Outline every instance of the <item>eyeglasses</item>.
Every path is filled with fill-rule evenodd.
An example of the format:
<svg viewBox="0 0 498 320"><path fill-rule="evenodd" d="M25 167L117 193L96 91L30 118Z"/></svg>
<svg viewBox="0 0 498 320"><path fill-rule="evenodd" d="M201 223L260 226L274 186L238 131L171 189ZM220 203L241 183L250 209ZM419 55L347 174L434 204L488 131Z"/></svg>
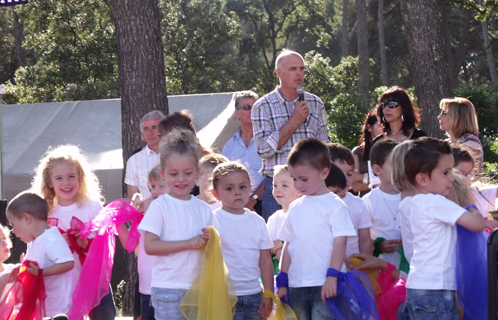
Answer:
<svg viewBox="0 0 498 320"><path fill-rule="evenodd" d="M382 109L388 108L391 109L397 108L399 105L400 104L396 101L392 101L388 102L381 102L381 105Z"/></svg>
<svg viewBox="0 0 498 320"><path fill-rule="evenodd" d="M247 105L243 105L243 106L238 108L237 110L243 109L247 111L252 109L252 105L246 104Z"/></svg>

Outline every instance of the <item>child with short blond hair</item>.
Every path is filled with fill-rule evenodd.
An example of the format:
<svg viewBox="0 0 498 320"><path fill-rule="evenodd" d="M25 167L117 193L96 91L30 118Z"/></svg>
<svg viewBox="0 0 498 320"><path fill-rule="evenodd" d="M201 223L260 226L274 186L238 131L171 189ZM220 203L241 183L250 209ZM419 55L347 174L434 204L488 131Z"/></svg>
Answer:
<svg viewBox="0 0 498 320"><path fill-rule="evenodd" d="M213 211L221 206L221 202L214 197L212 193L212 172L217 165L230 161L226 157L220 154L215 153L211 153L202 157L199 161L199 176L196 182L199 188L199 194L197 198L205 202L210 206Z"/></svg>
<svg viewBox="0 0 498 320"><path fill-rule="evenodd" d="M338 197L327 189L325 182L329 172L330 162L330 156L327 145L323 141L313 138L307 138L299 141L292 149L287 160L290 174L294 181L294 187L304 195L292 203L278 235L285 242L282 254L281 271L277 277L278 295L281 297L289 294L291 308L294 310L298 319L330 319L330 314L325 303L325 299L335 297L337 293L338 277L329 275L340 270L345 271L344 261L348 237L356 235L347 207Z"/></svg>
<svg viewBox="0 0 498 320"><path fill-rule="evenodd" d="M274 256L275 261L280 261L281 251L283 245L282 241L278 238L278 233L287 214L290 204L303 195L295 189L293 181L286 165L278 165L274 167L273 186L273 195L278 204L282 206L282 209L277 211L268 219L267 226L274 246L270 251Z"/></svg>

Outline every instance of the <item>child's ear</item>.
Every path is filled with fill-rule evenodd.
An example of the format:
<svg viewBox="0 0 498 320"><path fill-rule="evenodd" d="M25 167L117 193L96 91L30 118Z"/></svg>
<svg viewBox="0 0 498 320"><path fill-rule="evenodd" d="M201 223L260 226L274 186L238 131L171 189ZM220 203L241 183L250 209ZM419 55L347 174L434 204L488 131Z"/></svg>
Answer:
<svg viewBox="0 0 498 320"><path fill-rule="evenodd" d="M372 164L372 170L376 176L378 176L382 174L382 169L378 164L374 164L373 166Z"/></svg>
<svg viewBox="0 0 498 320"><path fill-rule="evenodd" d="M321 179L324 180L326 180L327 176L328 177L330 170L329 168L324 168L322 171L321 175Z"/></svg>
<svg viewBox="0 0 498 320"><path fill-rule="evenodd" d="M159 174L162 180L164 181L165 180L164 176L164 172L162 168L159 169Z"/></svg>
<svg viewBox="0 0 498 320"><path fill-rule="evenodd" d="M427 175L423 173L418 173L415 178L415 179L417 183L418 184L423 187L426 187L428 183L427 179Z"/></svg>
<svg viewBox="0 0 498 320"><path fill-rule="evenodd" d="M220 200L219 197L218 193L215 189L211 189L211 192L214 197L218 200Z"/></svg>
<svg viewBox="0 0 498 320"><path fill-rule="evenodd" d="M27 213L24 213L22 217L22 219L26 221L27 224L30 224L31 223L33 219L32 216Z"/></svg>

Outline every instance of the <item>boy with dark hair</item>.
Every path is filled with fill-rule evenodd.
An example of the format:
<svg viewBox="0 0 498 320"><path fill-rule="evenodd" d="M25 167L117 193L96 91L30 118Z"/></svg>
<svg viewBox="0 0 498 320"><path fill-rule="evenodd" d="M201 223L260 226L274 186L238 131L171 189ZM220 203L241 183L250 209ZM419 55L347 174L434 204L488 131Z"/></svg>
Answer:
<svg viewBox="0 0 498 320"><path fill-rule="evenodd" d="M353 254L358 253L372 254L372 246L370 236L370 228L372 225L369 212L366 207L363 199L353 195L352 193L348 192L353 183L354 169L354 158L352 153L349 149L342 145L337 143L330 143L328 146L332 162L334 164L341 169L346 178L346 184L345 188L336 193L344 202L348 207L351 219L356 232L358 236L348 239L346 254L348 257Z"/></svg>
<svg viewBox="0 0 498 320"><path fill-rule="evenodd" d="M292 149L287 160L290 174L294 181L295 188L304 195L292 203L278 235L281 240L285 241L281 263L281 271L277 277L278 295L282 297L288 293L291 307L295 312L298 319L330 319L330 314L325 303L325 298L336 297L338 277L329 276L334 270L345 271L344 260L348 236L355 236L354 228L347 208L337 195L329 192L325 184L325 180L329 174L330 158L327 146L323 141L313 138L300 140Z"/></svg>
<svg viewBox="0 0 498 320"><path fill-rule="evenodd" d="M67 314L72 304L72 295L76 281L76 275L73 269L74 265L74 259L68 245L57 227L48 227L47 220L49 207L46 201L35 193L26 191L16 196L7 206L6 214L11 226L13 234L27 244L27 251L24 262L27 266L27 272L35 276L43 277L46 295L45 303L45 312L43 316L52 317L58 314Z"/></svg>
<svg viewBox="0 0 498 320"><path fill-rule="evenodd" d="M411 319L458 319L458 315L455 302L455 291L457 287L456 266L456 246L457 236L456 223L471 231L478 232L483 231L487 224L474 204L467 204L465 209L447 198L450 194L454 178L452 170L454 165L454 161L450 146L446 141L425 137L413 141L404 158L404 165L407 178L417 191L411 203L411 227L413 234L413 254L410 264L410 272L406 283L407 293L406 305ZM417 310L416 317L413 310ZM490 227L494 226L493 222Z"/></svg>
<svg viewBox="0 0 498 320"><path fill-rule="evenodd" d="M393 187L391 179L391 153L398 143L385 137L376 141L370 152L370 160L374 174L379 177L381 183L379 188L376 188L362 198L370 215L372 226L370 228L371 240L374 241L374 255L400 268L402 256L398 251L402 252L402 248L398 246L401 242L400 216L398 210L399 204L401 200L400 193Z"/></svg>

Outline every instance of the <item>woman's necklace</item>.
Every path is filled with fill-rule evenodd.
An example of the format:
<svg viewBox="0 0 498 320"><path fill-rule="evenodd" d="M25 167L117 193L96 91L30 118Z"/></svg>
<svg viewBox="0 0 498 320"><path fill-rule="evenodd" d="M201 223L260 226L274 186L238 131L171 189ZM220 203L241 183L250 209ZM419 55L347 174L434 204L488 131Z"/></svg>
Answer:
<svg viewBox="0 0 498 320"><path fill-rule="evenodd" d="M406 135L405 135L403 130L398 131L400 132L395 132L389 131L389 135L392 135L403 134L403 137L401 138L401 142L405 140L406 139Z"/></svg>

